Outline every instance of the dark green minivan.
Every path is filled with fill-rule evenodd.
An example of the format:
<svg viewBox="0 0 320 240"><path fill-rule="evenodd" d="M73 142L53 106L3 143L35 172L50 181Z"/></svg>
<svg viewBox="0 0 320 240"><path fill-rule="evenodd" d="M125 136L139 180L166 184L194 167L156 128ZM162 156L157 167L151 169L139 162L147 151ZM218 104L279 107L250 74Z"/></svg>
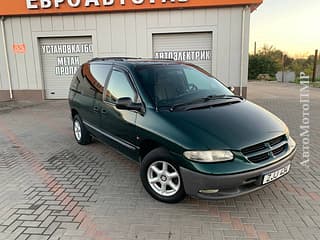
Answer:
<svg viewBox="0 0 320 240"><path fill-rule="evenodd" d="M296 150L296 144L289 134L288 128L279 118L248 100L236 95L220 82L202 69L192 64L167 60L160 60L121 58L97 58L83 64L74 77L70 86L69 100L73 122L73 130L76 141L80 144L90 144L92 136L112 146L122 153L140 164L140 176L145 189L157 200L173 203L182 200L186 194L205 199L218 199L238 196L260 189L288 173Z"/></svg>

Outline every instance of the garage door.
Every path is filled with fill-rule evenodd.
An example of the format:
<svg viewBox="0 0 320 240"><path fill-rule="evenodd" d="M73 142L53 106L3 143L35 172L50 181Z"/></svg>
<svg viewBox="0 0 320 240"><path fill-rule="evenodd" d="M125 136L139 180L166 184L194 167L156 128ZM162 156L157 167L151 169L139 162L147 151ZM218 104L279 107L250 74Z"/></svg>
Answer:
<svg viewBox="0 0 320 240"><path fill-rule="evenodd" d="M65 38L59 37L61 38L40 38L40 49L42 64L43 78L44 76L45 93L46 99L66 99L68 96L69 87L73 76L81 64L91 59L93 55L92 50L92 41L91 37L71 37Z"/></svg>
<svg viewBox="0 0 320 240"><path fill-rule="evenodd" d="M153 34L153 52L154 58L163 59L174 59L174 60L190 62L199 66L211 73L212 71L212 33L207 32L203 33L195 33L161 34Z"/></svg>

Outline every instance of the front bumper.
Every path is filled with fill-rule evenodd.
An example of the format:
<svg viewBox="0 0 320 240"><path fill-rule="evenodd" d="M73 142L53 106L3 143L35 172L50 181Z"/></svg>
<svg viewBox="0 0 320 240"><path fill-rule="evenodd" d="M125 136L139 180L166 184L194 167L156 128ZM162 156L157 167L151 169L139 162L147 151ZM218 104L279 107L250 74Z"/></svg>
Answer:
<svg viewBox="0 0 320 240"><path fill-rule="evenodd" d="M196 172L190 170L182 167L180 167L180 171L182 178L184 186L185 192L189 195L203 199L221 199L230 198L238 196L252 192L261 189L269 184L262 185L263 176L266 174L286 166L291 162L295 154L296 149L294 149L289 155L282 159L272 164L265 167L250 171L242 173L225 175L209 175ZM209 193L205 192L204 190L218 190L220 191Z"/></svg>

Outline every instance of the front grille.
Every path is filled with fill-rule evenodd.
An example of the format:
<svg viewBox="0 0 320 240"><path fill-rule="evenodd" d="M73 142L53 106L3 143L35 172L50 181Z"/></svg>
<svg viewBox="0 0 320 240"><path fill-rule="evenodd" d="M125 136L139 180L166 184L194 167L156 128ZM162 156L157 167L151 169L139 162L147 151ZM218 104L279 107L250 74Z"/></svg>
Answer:
<svg viewBox="0 0 320 240"><path fill-rule="evenodd" d="M274 139L270 140L270 142L269 142L271 146L277 145L278 144L282 142L287 140L285 135L278 137Z"/></svg>
<svg viewBox="0 0 320 240"><path fill-rule="evenodd" d="M280 154L284 151L286 150L286 146L284 145L272 151L273 155L276 156Z"/></svg>
<svg viewBox="0 0 320 240"><path fill-rule="evenodd" d="M265 142L261 143L245 148L241 150L242 154L250 161L256 163L258 163L275 157L287 150L288 146L287 139L285 135L282 135L282 136L275 138Z"/></svg>

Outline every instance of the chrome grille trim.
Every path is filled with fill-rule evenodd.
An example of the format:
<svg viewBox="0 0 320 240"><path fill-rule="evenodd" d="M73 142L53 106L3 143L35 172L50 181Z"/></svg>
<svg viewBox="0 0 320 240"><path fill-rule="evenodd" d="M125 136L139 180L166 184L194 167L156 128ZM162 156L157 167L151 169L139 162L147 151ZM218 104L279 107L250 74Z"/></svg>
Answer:
<svg viewBox="0 0 320 240"><path fill-rule="evenodd" d="M267 160L272 159L288 150L288 141L286 136L282 134L282 136L275 138L265 142L261 143L242 149L241 152L245 157L248 160L254 163L258 163L262 161L266 161Z"/></svg>

